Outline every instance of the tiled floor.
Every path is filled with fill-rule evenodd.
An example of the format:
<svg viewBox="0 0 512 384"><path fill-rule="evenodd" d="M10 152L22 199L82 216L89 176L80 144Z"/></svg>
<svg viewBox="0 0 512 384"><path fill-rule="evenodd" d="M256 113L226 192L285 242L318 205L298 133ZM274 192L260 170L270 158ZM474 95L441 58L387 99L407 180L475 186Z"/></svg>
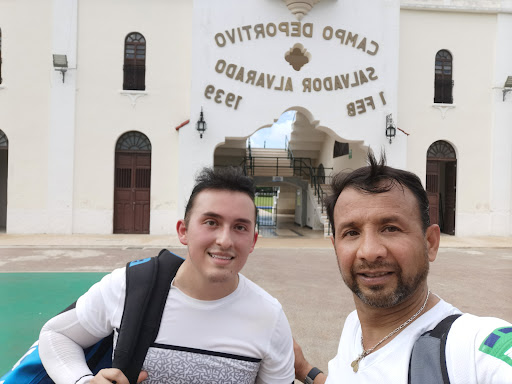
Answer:
<svg viewBox="0 0 512 384"><path fill-rule="evenodd" d="M259 236L266 238L274 238L278 237L283 238L323 238L324 234L323 231L313 230L308 227L302 227L295 223L294 215L283 215L279 214L277 218L277 223L276 227L271 227L259 226Z"/></svg>

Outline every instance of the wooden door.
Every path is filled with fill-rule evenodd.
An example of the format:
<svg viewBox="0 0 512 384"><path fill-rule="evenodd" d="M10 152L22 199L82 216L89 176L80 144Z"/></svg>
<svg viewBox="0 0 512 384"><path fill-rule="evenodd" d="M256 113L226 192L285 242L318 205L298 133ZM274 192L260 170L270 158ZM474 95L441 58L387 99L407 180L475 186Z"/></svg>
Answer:
<svg viewBox="0 0 512 384"><path fill-rule="evenodd" d="M427 160L426 185L426 189L429 203L430 224L440 224L439 215L439 207L440 185L440 163L436 161Z"/></svg>
<svg viewBox="0 0 512 384"><path fill-rule="evenodd" d="M115 181L114 204L114 233L149 234L150 212L150 192L151 170L151 154L138 152L116 152Z"/></svg>
<svg viewBox="0 0 512 384"><path fill-rule="evenodd" d="M444 228L444 232L451 235L455 235L455 209L456 187L456 161L445 162L445 195Z"/></svg>

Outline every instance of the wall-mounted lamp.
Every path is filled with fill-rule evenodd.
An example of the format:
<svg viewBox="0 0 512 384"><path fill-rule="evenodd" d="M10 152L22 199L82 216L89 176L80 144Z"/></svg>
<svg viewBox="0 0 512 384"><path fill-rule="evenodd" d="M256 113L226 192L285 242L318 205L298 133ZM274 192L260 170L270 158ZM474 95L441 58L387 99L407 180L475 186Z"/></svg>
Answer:
<svg viewBox="0 0 512 384"><path fill-rule="evenodd" d="M393 139L396 135L396 128L394 125L392 117L392 114L388 114L386 117L386 137L389 138L389 142L391 145L392 141L392 137Z"/></svg>
<svg viewBox="0 0 512 384"><path fill-rule="evenodd" d="M53 65L56 71L60 71L62 75L63 82L64 84L65 74L68 69L68 66L67 55L53 54Z"/></svg>
<svg viewBox="0 0 512 384"><path fill-rule="evenodd" d="M196 124L196 128L200 135L200 138L204 137L203 136L203 134L207 128L207 125L205 119L204 121L202 106L201 108L200 119L198 120Z"/></svg>
<svg viewBox="0 0 512 384"><path fill-rule="evenodd" d="M512 76L508 76L505 83L503 90L503 101L505 101L505 98L507 93L512 91Z"/></svg>

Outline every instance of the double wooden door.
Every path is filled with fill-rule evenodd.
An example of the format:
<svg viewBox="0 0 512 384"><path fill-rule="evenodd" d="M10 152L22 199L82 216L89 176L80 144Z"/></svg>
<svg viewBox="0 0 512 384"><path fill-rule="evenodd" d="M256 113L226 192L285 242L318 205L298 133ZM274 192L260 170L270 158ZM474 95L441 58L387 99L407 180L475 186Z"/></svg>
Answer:
<svg viewBox="0 0 512 384"><path fill-rule="evenodd" d="M116 152L115 167L114 215L114 233L149 234L150 212L151 158L151 153L143 152Z"/></svg>
<svg viewBox="0 0 512 384"><path fill-rule="evenodd" d="M456 161L427 160L426 187L430 208L430 218L431 224L439 224L443 233L455 235L456 179Z"/></svg>

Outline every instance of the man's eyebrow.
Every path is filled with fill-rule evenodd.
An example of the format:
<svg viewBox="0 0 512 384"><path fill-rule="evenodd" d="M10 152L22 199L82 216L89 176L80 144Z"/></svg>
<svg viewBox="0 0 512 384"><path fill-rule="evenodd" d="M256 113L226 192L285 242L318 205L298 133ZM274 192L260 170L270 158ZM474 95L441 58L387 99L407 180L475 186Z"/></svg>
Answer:
<svg viewBox="0 0 512 384"><path fill-rule="evenodd" d="M405 220L403 216L399 215L390 215L381 218L377 221L380 225L394 222L402 222ZM342 221L338 224L337 228L353 227L357 227L362 224L358 221Z"/></svg>
<svg viewBox="0 0 512 384"><path fill-rule="evenodd" d="M391 216L387 216L380 219L379 221L381 224L385 224L393 222L402 222L404 221L404 217L400 215L389 215Z"/></svg>
<svg viewBox="0 0 512 384"><path fill-rule="evenodd" d="M222 219L223 217L223 216L215 212L206 212L200 215L204 217L209 217L218 219ZM248 224L252 224L253 222L252 220L244 218L238 218L234 221Z"/></svg>
<svg viewBox="0 0 512 384"><path fill-rule="evenodd" d="M355 221L346 221L348 222L341 221L337 226L337 228L355 227L357 227L357 225Z"/></svg>

